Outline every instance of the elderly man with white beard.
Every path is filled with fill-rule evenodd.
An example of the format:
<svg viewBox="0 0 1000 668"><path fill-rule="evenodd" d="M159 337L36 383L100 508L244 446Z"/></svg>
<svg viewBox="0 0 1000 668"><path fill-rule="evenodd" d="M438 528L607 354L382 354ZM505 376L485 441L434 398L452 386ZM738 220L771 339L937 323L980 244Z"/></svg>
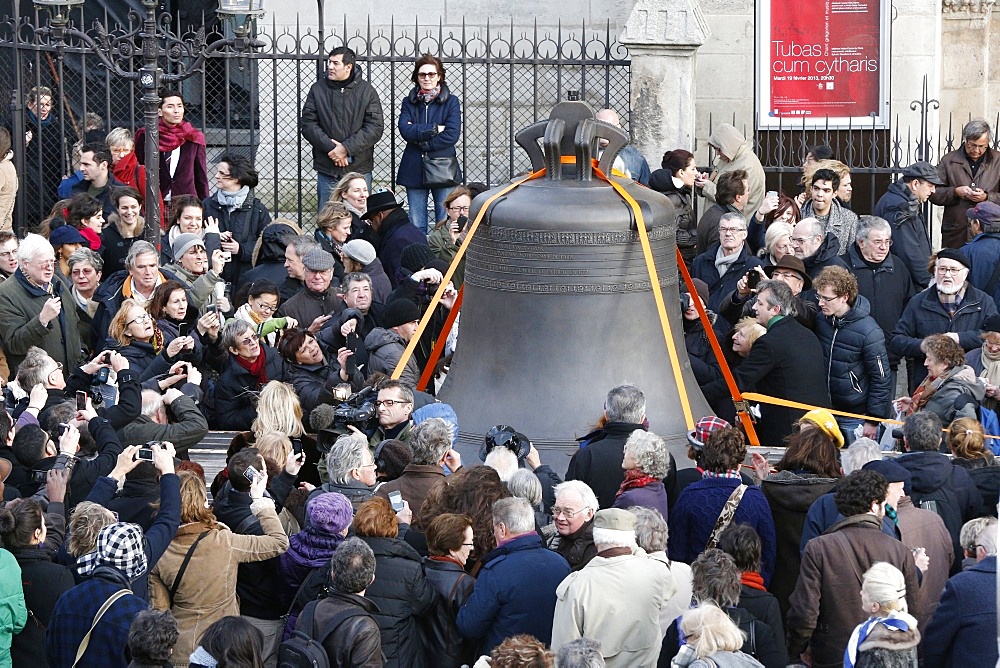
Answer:
<svg viewBox="0 0 1000 668"><path fill-rule="evenodd" d="M909 301L891 336L890 347L892 351L911 360L908 366L909 394L913 392L926 376L927 372L923 365L924 355L920 349L921 340L932 334L946 334L960 344L967 352L980 347L984 320L997 313L997 307L992 298L966 281L972 264L969 258L956 249L944 248L935 255L933 283Z"/></svg>

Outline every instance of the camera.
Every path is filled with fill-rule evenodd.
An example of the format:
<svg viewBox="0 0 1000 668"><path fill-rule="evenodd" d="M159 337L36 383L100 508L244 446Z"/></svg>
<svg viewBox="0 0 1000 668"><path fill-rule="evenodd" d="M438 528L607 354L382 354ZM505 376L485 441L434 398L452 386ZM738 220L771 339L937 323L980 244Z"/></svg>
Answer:
<svg viewBox="0 0 1000 668"><path fill-rule="evenodd" d="M109 380L110 370L108 367L101 367L98 371L94 376L94 384L107 384ZM98 402L94 401L95 405Z"/></svg>
<svg viewBox="0 0 1000 668"><path fill-rule="evenodd" d="M261 476L261 473L256 468L252 466L248 466L244 473L245 478L252 483L256 480L257 477Z"/></svg>
<svg viewBox="0 0 1000 668"><path fill-rule="evenodd" d="M85 411L87 407L87 392L78 390L75 394L76 402L76 407L77 411Z"/></svg>
<svg viewBox="0 0 1000 668"><path fill-rule="evenodd" d="M335 408L334 420L330 428L335 434L340 435L352 433L347 427L353 426L366 433L374 429L377 423L377 411L375 405L376 391L370 386L352 395Z"/></svg>
<svg viewBox="0 0 1000 668"><path fill-rule="evenodd" d="M680 304L681 312L683 313L690 309L692 305L691 295L686 292L680 292Z"/></svg>
<svg viewBox="0 0 1000 668"><path fill-rule="evenodd" d="M66 423L59 423L59 429L58 434L60 438L65 434L68 429L69 425Z"/></svg>
<svg viewBox="0 0 1000 668"><path fill-rule="evenodd" d="M303 445L301 437L296 437L291 440L293 452L296 455L303 452Z"/></svg>
<svg viewBox="0 0 1000 668"><path fill-rule="evenodd" d="M34 470L32 473L32 481L37 482L43 483L47 482L48 470Z"/></svg>
<svg viewBox="0 0 1000 668"><path fill-rule="evenodd" d="M136 460L141 461L147 461L151 462L154 460L153 456L153 452L151 448L142 448L138 450L136 456Z"/></svg>
<svg viewBox="0 0 1000 668"><path fill-rule="evenodd" d="M393 511L396 512L403 510L404 506L402 497L400 491L393 491L389 493L389 500L391 504Z"/></svg>
<svg viewBox="0 0 1000 668"><path fill-rule="evenodd" d="M747 275L747 287L752 290L757 287L761 279L760 273L753 269L751 269Z"/></svg>

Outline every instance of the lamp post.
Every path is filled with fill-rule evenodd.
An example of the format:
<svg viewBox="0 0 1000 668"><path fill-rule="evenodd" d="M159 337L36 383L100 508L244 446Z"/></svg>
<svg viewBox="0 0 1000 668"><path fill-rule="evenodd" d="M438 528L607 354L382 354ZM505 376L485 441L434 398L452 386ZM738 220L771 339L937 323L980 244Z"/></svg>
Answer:
<svg viewBox="0 0 1000 668"><path fill-rule="evenodd" d="M144 156L147 177L144 195L146 219L144 238L159 247L162 213L155 204L159 199L159 85L180 82L203 70L206 57L213 52L231 50L242 56L264 44L252 37L254 20L265 13L262 0L220 0L216 13L233 28L234 37L219 39L207 45L203 26L190 40L182 40L170 31L170 16L166 14L157 15L157 0L141 0L144 10L143 15L130 10L129 17L134 26L130 31L112 36L100 22L95 22L96 39L72 25L68 18L72 8L83 4L84 0L34 0L35 8L49 10L50 17L47 26L35 29L36 34L55 43L58 59L62 59L67 37L78 40L97 56L105 67L119 77L137 84L142 92L141 100L146 134ZM159 65L159 58L165 54L180 67L177 72L163 72ZM125 67L136 55L141 55L141 68L136 71Z"/></svg>

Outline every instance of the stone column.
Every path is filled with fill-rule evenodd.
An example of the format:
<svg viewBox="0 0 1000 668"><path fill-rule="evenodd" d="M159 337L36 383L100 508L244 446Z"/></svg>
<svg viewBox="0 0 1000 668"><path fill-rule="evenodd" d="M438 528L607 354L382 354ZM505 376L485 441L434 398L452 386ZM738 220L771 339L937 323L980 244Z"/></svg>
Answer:
<svg viewBox="0 0 1000 668"><path fill-rule="evenodd" d="M665 151L677 148L695 150L695 58L698 48L704 44L710 33L698 0L637 0L625 25L620 41L629 49L631 57L631 110L630 125L633 143L654 165L659 164L659 158Z"/></svg>

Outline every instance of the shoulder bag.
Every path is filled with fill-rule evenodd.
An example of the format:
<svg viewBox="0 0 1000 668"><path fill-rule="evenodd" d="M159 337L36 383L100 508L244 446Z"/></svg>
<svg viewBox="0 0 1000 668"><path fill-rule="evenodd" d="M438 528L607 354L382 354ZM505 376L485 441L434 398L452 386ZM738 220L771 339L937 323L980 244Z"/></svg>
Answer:
<svg viewBox="0 0 1000 668"><path fill-rule="evenodd" d="M733 491L723 507L713 529L705 549L715 548L722 533L725 529L732 521L744 494L748 486L745 484L739 484Z"/></svg>
<svg viewBox="0 0 1000 668"><path fill-rule="evenodd" d="M127 589L122 589L117 591L108 598L98 610L89 629L81 641L78 647L72 667L74 668L78 665L88 648L92 633L103 616L112 606L116 602L123 597L133 592Z"/></svg>

